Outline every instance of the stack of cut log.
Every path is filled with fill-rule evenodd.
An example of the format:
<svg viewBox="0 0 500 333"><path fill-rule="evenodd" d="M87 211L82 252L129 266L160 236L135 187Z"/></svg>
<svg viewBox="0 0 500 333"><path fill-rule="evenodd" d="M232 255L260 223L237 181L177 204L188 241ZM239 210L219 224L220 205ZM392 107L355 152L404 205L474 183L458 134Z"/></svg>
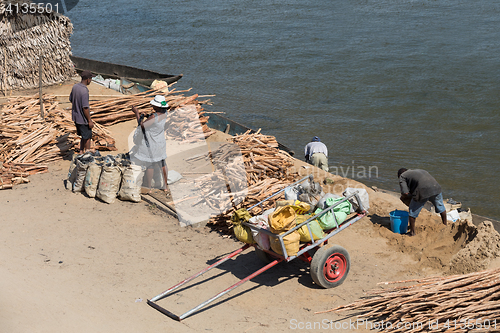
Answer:
<svg viewBox="0 0 500 333"><path fill-rule="evenodd" d="M55 96L43 95L44 113L46 117L41 118L38 94L28 97L18 97L10 99L2 108L0 118L0 160L3 164L2 179L8 179L11 174L22 173L31 174L47 171L46 163L61 159L67 154L69 150L80 142L74 123L71 119L71 113L59 108ZM111 136L109 131L97 124L93 128L93 140L95 144L91 149L108 150L117 150L114 146L115 141Z"/></svg>
<svg viewBox="0 0 500 333"><path fill-rule="evenodd" d="M247 179L250 186L258 181L269 177L286 180L293 180L288 173L291 166L293 166L293 158L287 153L278 149L278 143L275 137L261 134L259 129L258 133L251 134L247 132L241 135L236 136L233 140L239 147L244 158L245 168L247 172Z"/></svg>
<svg viewBox="0 0 500 333"><path fill-rule="evenodd" d="M185 142L195 141L204 139L209 136L214 132L206 126L209 116L204 116L205 112L201 105L208 103L208 100L204 101L197 100L198 94L186 97L180 93L189 91L190 90L177 91L174 89L166 93L161 91L153 90L132 95L127 95L102 101L92 102L90 104L93 120L98 123L107 126L134 119L135 115L131 108L134 106L142 113L149 114L154 111L150 102L156 95L163 95L170 107L166 125L165 125L167 137L174 140L181 140Z"/></svg>
<svg viewBox="0 0 500 333"><path fill-rule="evenodd" d="M204 202L210 207L223 212L219 215L211 217L208 225L224 233L231 233L232 226L230 218L234 211L242 207L248 207L264 199L295 181L297 174L288 172L293 163L293 157L277 148L278 144L275 137L267 136L257 133L252 134L248 132L233 138L233 143L223 145L211 153L212 162L216 170L211 174L197 180L196 185L200 189L201 197L200 202ZM282 197L278 196L262 205L263 210L274 206L275 201ZM261 207L256 207L251 213L255 215L261 213Z"/></svg>
<svg viewBox="0 0 500 333"><path fill-rule="evenodd" d="M498 321L500 317L500 268L462 275L380 283L378 284L412 283L418 283L410 286L371 291L369 298L329 310L316 313L348 311L355 311L359 313L358 318L364 318L379 323L383 320L386 324L379 328L386 332L421 332L438 331L442 332L473 331L499 331Z"/></svg>
<svg viewBox="0 0 500 333"><path fill-rule="evenodd" d="M28 176L39 173L44 173L48 171L48 167L45 165L37 165L34 163L18 163L4 164L0 162L0 190L6 189L10 189L14 185L25 183L29 182Z"/></svg>

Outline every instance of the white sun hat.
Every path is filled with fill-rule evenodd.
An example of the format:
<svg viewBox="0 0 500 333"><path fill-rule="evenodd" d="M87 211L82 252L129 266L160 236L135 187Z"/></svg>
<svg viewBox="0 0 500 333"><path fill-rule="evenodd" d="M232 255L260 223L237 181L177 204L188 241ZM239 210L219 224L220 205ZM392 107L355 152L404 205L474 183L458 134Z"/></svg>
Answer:
<svg viewBox="0 0 500 333"><path fill-rule="evenodd" d="M167 108L168 106L167 102L165 101L165 97L161 95L156 95L155 98L149 103L152 104L154 106L156 106L162 108Z"/></svg>

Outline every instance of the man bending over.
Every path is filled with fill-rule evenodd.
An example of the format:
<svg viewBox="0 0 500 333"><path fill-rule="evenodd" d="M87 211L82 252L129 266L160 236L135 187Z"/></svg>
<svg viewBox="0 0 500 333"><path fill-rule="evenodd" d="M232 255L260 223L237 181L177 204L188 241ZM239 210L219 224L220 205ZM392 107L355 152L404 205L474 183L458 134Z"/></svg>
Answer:
<svg viewBox="0 0 500 333"><path fill-rule="evenodd" d="M447 226L447 218L446 209L444 205L441 187L438 183L427 171L419 169L410 169L402 168L398 170L398 175L401 192L400 200L409 207L409 221L410 227L409 236L415 236L415 222L422 208L427 201L430 201L435 207L435 211L440 214L443 224Z"/></svg>

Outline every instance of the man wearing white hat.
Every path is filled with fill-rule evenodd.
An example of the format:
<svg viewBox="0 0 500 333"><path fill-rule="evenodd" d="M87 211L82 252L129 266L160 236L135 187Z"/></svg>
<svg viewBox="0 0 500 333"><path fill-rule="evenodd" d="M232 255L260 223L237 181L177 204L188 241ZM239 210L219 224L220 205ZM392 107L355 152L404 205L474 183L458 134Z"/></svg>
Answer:
<svg viewBox="0 0 500 333"><path fill-rule="evenodd" d="M137 108L133 105L132 109L135 114L143 135L142 140L136 144L137 148L134 152L132 157L141 162L141 164L147 167L146 174L146 187L151 188L151 182L153 178L155 164L161 169L164 181L164 191L167 187L167 181L168 169L165 161L167 157L166 152L166 141L164 131L167 116L168 104L165 100L165 97L161 95L156 95L150 103L152 105L155 112L144 119L139 112Z"/></svg>

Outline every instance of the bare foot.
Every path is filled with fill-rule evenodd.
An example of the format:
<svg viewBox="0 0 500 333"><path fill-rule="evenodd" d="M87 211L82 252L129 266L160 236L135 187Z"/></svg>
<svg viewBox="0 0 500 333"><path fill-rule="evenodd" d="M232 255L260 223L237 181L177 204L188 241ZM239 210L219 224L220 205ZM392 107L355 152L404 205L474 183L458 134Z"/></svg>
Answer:
<svg viewBox="0 0 500 333"><path fill-rule="evenodd" d="M152 188L142 187L141 188L141 194L148 194L152 193L153 189Z"/></svg>

